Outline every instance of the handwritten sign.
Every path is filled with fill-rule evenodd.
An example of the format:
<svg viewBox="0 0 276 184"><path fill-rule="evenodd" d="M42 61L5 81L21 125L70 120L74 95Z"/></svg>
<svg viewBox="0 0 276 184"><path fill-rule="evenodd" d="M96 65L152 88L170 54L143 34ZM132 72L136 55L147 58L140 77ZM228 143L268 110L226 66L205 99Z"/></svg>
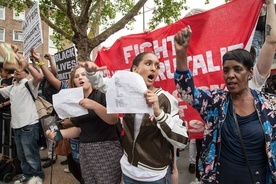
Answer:
<svg viewBox="0 0 276 184"><path fill-rule="evenodd" d="M75 117L83 115L88 114L88 110L79 105L80 100L84 99L83 88L81 87L78 88L62 89L60 92L54 95L53 96L53 104L54 108L57 113L59 117L59 118L63 119L71 117Z"/></svg>
<svg viewBox="0 0 276 184"><path fill-rule="evenodd" d="M127 71L117 71L112 77L109 82L108 85L106 96L107 104L107 113L146 113L153 114L153 109L149 107L146 103L145 96L144 98L144 93L147 89L146 85L142 77L138 74L133 72Z"/></svg>

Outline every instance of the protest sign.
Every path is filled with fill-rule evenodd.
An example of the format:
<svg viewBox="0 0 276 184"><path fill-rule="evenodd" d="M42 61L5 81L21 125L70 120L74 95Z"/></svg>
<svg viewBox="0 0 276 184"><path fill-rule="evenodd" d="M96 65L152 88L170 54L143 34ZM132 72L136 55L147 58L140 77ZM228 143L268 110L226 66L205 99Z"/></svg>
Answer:
<svg viewBox="0 0 276 184"><path fill-rule="evenodd" d="M176 67L175 60L174 35L180 30L190 24L193 33L188 52L188 61L189 67L193 74L196 86L207 89L225 88L222 70L222 56L228 51L238 48L250 49L253 33L262 5L262 1L250 0L234 0L230 2L205 12L184 18L175 23L153 31L148 33L134 34L122 37L118 40L108 49L102 49L98 54L94 62L100 66L107 66L108 70L105 70L103 74L106 76L112 76L116 70L121 70L128 69L132 66L132 61L136 55L144 51L154 52L160 60L160 71L154 86L159 86L173 94L180 102L180 107L185 120L188 122L189 128L200 125L203 120L199 117L198 113L185 102L181 101L175 87L174 80L174 72ZM200 132L189 132L191 138L202 138L202 131ZM195 123L193 125L189 122Z"/></svg>
<svg viewBox="0 0 276 184"><path fill-rule="evenodd" d="M111 79L108 83L108 86L106 94L107 109L107 113L146 113L153 114L153 108L148 106L144 97L144 94L147 89L146 85L143 78L138 74L134 72L127 71L121 70L123 71L118 71L113 75Z"/></svg>
<svg viewBox="0 0 276 184"><path fill-rule="evenodd" d="M54 55L55 60L58 72L59 80L67 80L70 78L70 74L71 70L77 63L77 59L75 53L75 48L73 47L71 47L67 49L62 51L55 54Z"/></svg>
<svg viewBox="0 0 276 184"><path fill-rule="evenodd" d="M31 48L37 49L43 42L42 34L41 23L40 12L38 2L36 2L30 10L24 21L22 26L23 34L24 42L23 40L24 50L23 54L24 58L27 58L29 55L30 57L30 52Z"/></svg>

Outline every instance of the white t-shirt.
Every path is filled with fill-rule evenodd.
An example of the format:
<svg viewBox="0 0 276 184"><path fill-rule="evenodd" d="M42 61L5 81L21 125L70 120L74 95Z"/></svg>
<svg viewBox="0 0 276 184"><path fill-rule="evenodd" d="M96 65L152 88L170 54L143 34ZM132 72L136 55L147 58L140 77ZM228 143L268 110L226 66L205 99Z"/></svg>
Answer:
<svg viewBox="0 0 276 184"><path fill-rule="evenodd" d="M261 76L258 70L256 65L254 65L253 70L253 75L251 80L249 80L249 87L253 89L261 91L263 86L264 85L266 81L269 76L268 74L268 77L265 77Z"/></svg>
<svg viewBox="0 0 276 184"><path fill-rule="evenodd" d="M11 127L16 129L24 127L24 126L33 124L38 123L38 119L39 119L36 108L35 103L30 93L26 87L25 86L25 82L29 81L28 82L28 83L33 94L35 98L37 97L39 85L36 86L38 87L34 87L33 83L33 79L28 81L25 77L18 83L16 82L12 85L5 88L0 88L0 92L4 98L10 98L11 108L11 117L12 115L11 123Z"/></svg>
<svg viewBox="0 0 276 184"><path fill-rule="evenodd" d="M127 158L124 154L120 161L122 172L125 175L132 179L143 182L151 182L156 181L162 179L166 175L168 167L165 169L161 171L157 172L150 171L142 169L143 168L136 167L132 165L128 162Z"/></svg>

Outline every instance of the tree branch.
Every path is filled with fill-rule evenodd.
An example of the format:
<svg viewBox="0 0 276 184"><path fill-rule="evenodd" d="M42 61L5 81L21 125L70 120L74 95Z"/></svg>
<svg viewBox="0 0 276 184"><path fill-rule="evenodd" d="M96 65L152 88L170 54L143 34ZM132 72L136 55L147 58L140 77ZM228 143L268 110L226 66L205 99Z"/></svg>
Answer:
<svg viewBox="0 0 276 184"><path fill-rule="evenodd" d="M67 11L65 7L66 6L62 6L64 5L58 0L52 0L52 3L59 8L62 12L66 12Z"/></svg>
<svg viewBox="0 0 276 184"><path fill-rule="evenodd" d="M99 24L101 16L102 8L102 1L100 0L101 1L97 1L97 3L92 7L97 7L97 13L96 11L95 15L96 15L92 21L91 23L90 21L90 30L88 36L90 38L95 37L96 33L96 32L99 28ZM96 9L95 9L93 8L95 12L96 10Z"/></svg>
<svg viewBox="0 0 276 184"><path fill-rule="evenodd" d="M97 0L97 2L93 5L89 11L88 16L89 18L95 10L99 7L101 7L101 5L103 1L101 0Z"/></svg>
<svg viewBox="0 0 276 184"><path fill-rule="evenodd" d="M50 21L44 14L40 12L41 19L50 27L53 29L58 33L64 36L66 39L71 40L72 37L64 31Z"/></svg>
<svg viewBox="0 0 276 184"><path fill-rule="evenodd" d="M72 9L72 4L71 0L66 0L67 10L68 11L65 11L69 21L70 21L72 28L73 32L77 33L79 32L76 22L75 17L72 15L74 15Z"/></svg>
<svg viewBox="0 0 276 184"><path fill-rule="evenodd" d="M137 15L139 11L147 1L148 0L139 0L135 5L125 16L112 26L104 31L93 39L93 43L90 38L90 43L93 48L94 48L100 44L101 43L105 41L109 36L125 27L125 23L126 25L133 17Z"/></svg>
<svg viewBox="0 0 276 184"><path fill-rule="evenodd" d="M92 0L88 0L83 2L87 2L83 4L85 5L82 7L80 17L88 17L88 12L90 7L92 3Z"/></svg>

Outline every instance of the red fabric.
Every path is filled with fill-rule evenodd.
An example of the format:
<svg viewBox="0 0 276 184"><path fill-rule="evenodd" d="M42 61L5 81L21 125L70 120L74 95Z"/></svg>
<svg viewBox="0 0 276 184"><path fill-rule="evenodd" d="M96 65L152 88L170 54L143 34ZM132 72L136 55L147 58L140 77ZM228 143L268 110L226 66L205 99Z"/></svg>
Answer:
<svg viewBox="0 0 276 184"><path fill-rule="evenodd" d="M135 56L139 53L145 51L153 51L159 58L161 66L160 73L154 86L159 86L177 96L173 76L175 69L175 55L173 37L179 30L189 25L193 32L188 54L189 67L193 73L196 86L211 89L225 87L222 73L221 60L224 53L235 48L244 48L248 43L261 9L262 5L262 1L250 0L233 0L231 2L199 14L184 18L175 23L161 28L148 33L135 34L124 36L119 39L108 49L105 48L98 52L95 63L101 66L107 66L108 70L103 74L110 77L117 70L129 69ZM189 130L193 130L189 123L195 119L203 122L196 111L182 101L180 105L184 111L184 119L188 122ZM202 138L203 132L189 131L190 138Z"/></svg>

